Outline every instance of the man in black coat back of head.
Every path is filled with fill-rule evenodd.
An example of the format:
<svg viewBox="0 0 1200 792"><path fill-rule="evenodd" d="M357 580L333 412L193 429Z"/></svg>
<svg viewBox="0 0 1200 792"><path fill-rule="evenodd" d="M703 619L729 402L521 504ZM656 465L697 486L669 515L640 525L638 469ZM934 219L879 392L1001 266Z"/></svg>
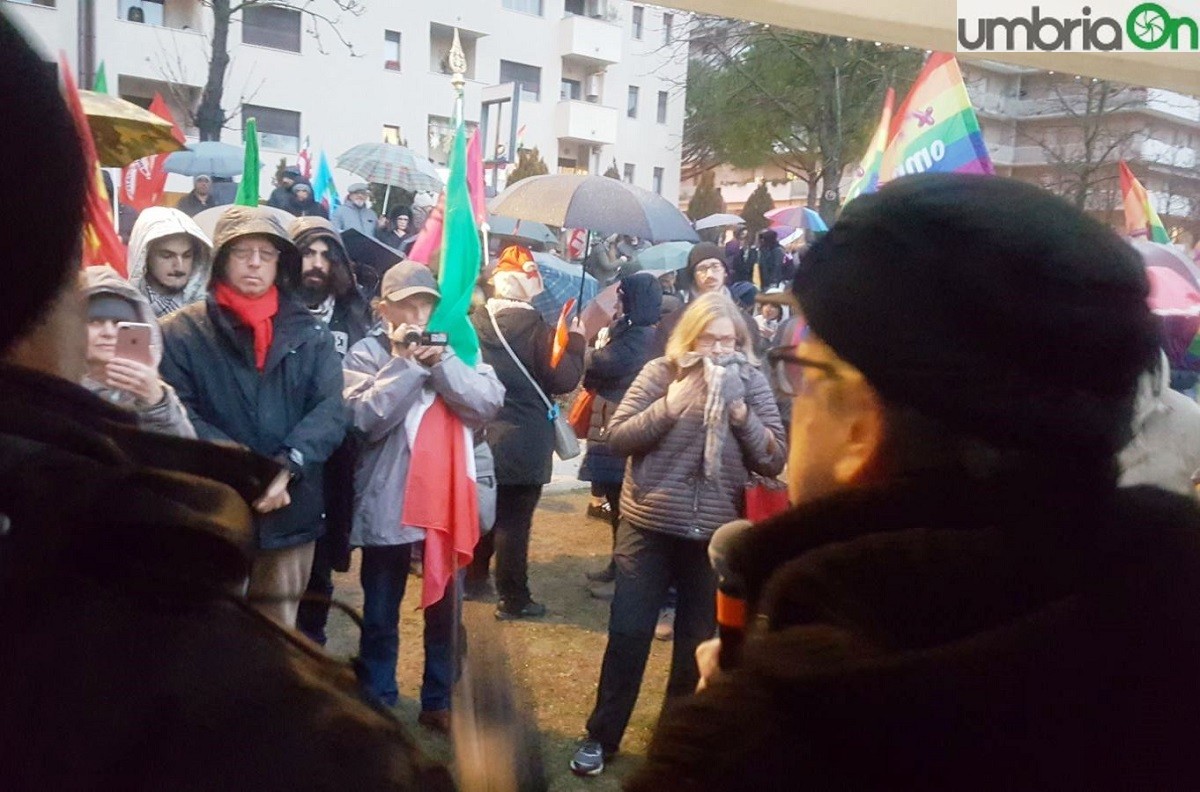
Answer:
<svg viewBox="0 0 1200 792"><path fill-rule="evenodd" d="M1129 439L1136 380L1156 351L1155 325L1146 304L1148 284L1137 255L1107 228L1043 190L1004 178L941 174L905 178L850 204L838 222L803 258L793 286L810 331L799 343L772 351L773 375L793 400L788 481L794 509L746 531L724 554L726 571L744 583L750 628L739 665L717 671L715 643L698 650L705 688L660 721L645 767L626 785L630 790L889 789L1167 789L1194 786L1195 715L1200 697L1200 519L1191 500L1150 487L1118 490L1114 457Z"/></svg>

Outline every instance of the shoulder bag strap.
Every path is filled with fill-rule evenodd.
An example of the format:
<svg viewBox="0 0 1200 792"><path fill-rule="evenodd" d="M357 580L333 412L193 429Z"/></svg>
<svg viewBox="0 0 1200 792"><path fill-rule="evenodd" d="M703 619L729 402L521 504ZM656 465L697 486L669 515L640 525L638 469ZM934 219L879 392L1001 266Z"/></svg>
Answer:
<svg viewBox="0 0 1200 792"><path fill-rule="evenodd" d="M515 353L499 328L495 315L491 309L486 307L487 312L498 338L512 360L534 388L547 407L547 418L552 421L556 419L559 412L558 406L551 401Z"/></svg>

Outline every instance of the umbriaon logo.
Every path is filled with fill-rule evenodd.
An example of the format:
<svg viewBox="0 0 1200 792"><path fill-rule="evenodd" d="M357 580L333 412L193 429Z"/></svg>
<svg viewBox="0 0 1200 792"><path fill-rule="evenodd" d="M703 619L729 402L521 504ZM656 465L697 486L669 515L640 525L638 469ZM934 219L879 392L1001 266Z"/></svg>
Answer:
<svg viewBox="0 0 1200 792"><path fill-rule="evenodd" d="M1044 13L1042 5L1032 5L1025 16L990 16L1005 3L987 3L985 12L975 0L964 0L959 2L958 51L985 52L1057 51L1131 51L1200 52L1200 24L1195 16L1172 12L1158 2L1141 2L1119 16L1110 14L1094 14L1092 5L1083 5L1073 17ZM968 13L977 8L983 13Z"/></svg>

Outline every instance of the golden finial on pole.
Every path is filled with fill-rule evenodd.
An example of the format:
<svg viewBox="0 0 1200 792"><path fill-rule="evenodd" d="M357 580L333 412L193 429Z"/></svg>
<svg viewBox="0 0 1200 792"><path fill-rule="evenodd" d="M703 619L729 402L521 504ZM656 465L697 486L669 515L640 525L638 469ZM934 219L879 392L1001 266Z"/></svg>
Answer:
<svg viewBox="0 0 1200 792"><path fill-rule="evenodd" d="M468 64L461 43L458 29L455 27L452 46L449 53L448 60L452 75L452 84L461 95L465 82L465 74Z"/></svg>

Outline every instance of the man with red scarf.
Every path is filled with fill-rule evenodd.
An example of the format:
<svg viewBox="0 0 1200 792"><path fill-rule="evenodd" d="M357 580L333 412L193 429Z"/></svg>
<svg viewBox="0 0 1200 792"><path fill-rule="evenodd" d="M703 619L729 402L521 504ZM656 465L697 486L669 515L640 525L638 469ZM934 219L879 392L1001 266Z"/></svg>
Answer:
<svg viewBox="0 0 1200 792"><path fill-rule="evenodd" d="M176 313L163 326L164 350L161 374L176 390L202 440L236 443L287 464L291 480L256 505L257 554L250 577L247 597L263 612L290 628L295 624L299 598L303 593L311 570L315 540L324 532L323 465L345 436L341 363L331 331L291 294L300 281L301 256L276 218L266 208L234 206L217 223L212 275L207 298Z"/></svg>

